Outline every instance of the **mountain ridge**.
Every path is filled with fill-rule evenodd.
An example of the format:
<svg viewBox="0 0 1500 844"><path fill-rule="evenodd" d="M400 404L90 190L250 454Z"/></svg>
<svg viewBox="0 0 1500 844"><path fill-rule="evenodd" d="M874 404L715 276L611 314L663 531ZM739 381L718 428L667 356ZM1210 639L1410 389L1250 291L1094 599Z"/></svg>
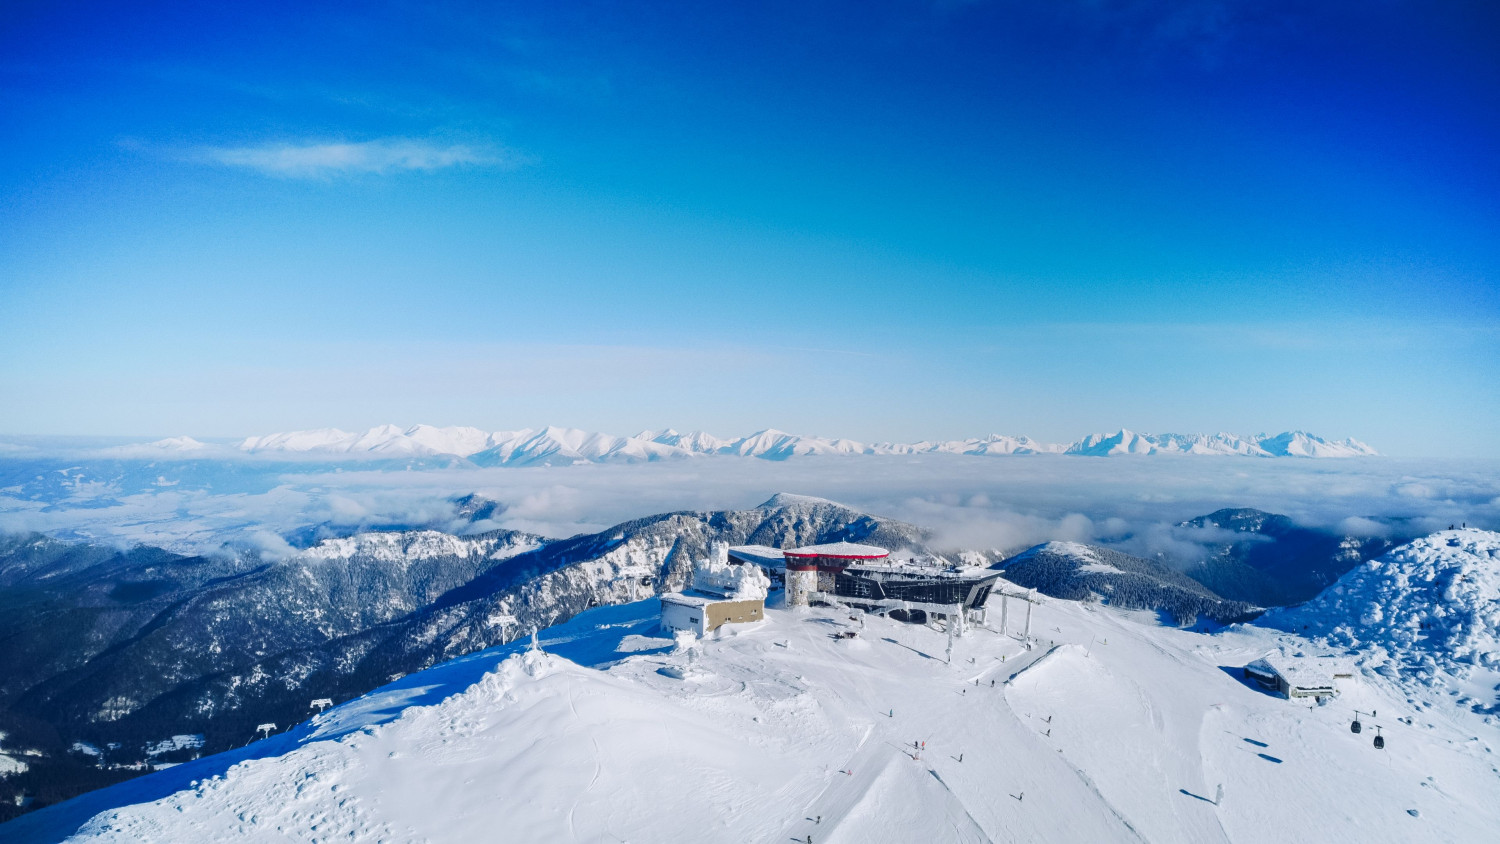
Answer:
<svg viewBox="0 0 1500 844"><path fill-rule="evenodd" d="M148 758L144 749L177 735L196 735L205 754L243 743L259 722L293 723L307 717L309 699L346 700L406 674L471 652L516 640L594 607L624 603L683 588L694 560L705 557L713 543L794 545L867 540L894 549L926 547L928 531L821 499L782 493L752 509L663 513L631 520L598 532L558 540L505 529L460 536L428 529L377 531L325 538L286 559L264 560L251 554L190 557L145 546L126 551L29 534L0 538L0 733L7 733L6 745L36 750L13 783L47 804L168 760ZM495 503L476 495L453 500L455 509L482 519ZM0 820L20 811L0 802Z"/></svg>
<svg viewBox="0 0 1500 844"><path fill-rule="evenodd" d="M1083 602L1098 601L1125 610L1150 610L1167 615L1178 626L1193 625L1201 615L1221 624L1238 621L1259 613L1260 608L1248 602L1229 600L1188 576L1156 561L1131 555L1099 545L1062 541L1050 541L1033 547L993 565L1010 581L1022 587L1035 589L1053 598Z"/></svg>
<svg viewBox="0 0 1500 844"><path fill-rule="evenodd" d="M996 434L963 440L865 443L845 438L800 435L769 428L731 440L698 431L685 434L672 429L621 436L556 426L493 432L467 427L437 427L419 424L404 429L389 424L358 432L328 429L285 432L246 438L233 447L242 453L284 453L362 456L446 456L466 459L479 466L549 466L582 463L646 462L714 455L750 457L776 461L812 455L899 455L942 453L981 456L1052 454L1103 457L1164 454L1322 458L1379 456L1373 448L1355 439L1332 440L1301 431L1243 436L1232 434L1149 434L1123 429L1113 433L1093 434L1068 444L1040 442L1029 437ZM158 450L200 454L203 448L175 449L162 440Z"/></svg>

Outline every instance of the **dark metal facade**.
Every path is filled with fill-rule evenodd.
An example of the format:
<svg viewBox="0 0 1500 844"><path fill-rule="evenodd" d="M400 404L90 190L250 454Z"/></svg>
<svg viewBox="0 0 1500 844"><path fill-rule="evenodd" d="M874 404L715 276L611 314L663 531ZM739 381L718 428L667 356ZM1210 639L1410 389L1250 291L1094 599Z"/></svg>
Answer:
<svg viewBox="0 0 1500 844"><path fill-rule="evenodd" d="M960 604L966 609L983 608L999 574L965 575L934 573L930 575L905 572L891 572L851 567L835 574L833 592L837 597L871 600L899 600L917 603L949 605Z"/></svg>

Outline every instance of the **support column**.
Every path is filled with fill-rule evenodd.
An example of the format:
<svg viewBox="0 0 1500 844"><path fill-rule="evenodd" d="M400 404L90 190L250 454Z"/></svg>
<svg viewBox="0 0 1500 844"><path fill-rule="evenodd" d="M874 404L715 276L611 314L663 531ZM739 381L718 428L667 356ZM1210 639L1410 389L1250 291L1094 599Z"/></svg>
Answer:
<svg viewBox="0 0 1500 844"><path fill-rule="evenodd" d="M788 607L809 607L809 596L817 587L818 574L816 570L798 570L788 567L786 574L786 586L785 593Z"/></svg>

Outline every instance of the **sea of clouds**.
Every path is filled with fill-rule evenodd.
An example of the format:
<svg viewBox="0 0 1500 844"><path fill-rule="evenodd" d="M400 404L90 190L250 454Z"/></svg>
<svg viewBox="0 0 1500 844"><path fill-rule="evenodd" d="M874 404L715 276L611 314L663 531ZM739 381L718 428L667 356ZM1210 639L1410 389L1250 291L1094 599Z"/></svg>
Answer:
<svg viewBox="0 0 1500 844"><path fill-rule="evenodd" d="M75 452L0 454L0 532L28 531L125 545L143 543L191 553L239 546L279 557L320 536L411 525L464 532L501 527L560 537L593 531L633 518L670 511L752 508L779 491L818 496L933 529L943 547L1012 550L1053 539L1104 542L1131 552L1191 563L1220 532L1179 528L1178 522L1225 507L1250 507L1286 514L1300 523L1358 535L1418 535L1456 523L1500 529L1500 461L1369 459L1310 460L1183 456L1093 458L1049 455L982 457L955 455L802 457L780 462L727 456L642 464L480 469L458 462L285 461L256 458L134 459L83 449ZM472 492L502 503L492 518L473 524L456 517L452 499Z"/></svg>

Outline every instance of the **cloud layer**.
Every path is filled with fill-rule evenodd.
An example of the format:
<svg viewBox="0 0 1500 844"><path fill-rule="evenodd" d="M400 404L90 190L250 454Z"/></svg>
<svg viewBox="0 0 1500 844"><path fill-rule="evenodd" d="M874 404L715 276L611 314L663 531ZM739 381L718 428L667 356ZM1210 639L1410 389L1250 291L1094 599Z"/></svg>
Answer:
<svg viewBox="0 0 1500 844"><path fill-rule="evenodd" d="M458 166L514 167L524 163L525 157L511 151L460 144L446 144L420 139L394 137L361 142L327 142L271 143L247 146L208 146L196 148L192 157L201 162L252 170L268 175L289 178L325 178L338 175L363 174L384 174L403 171L430 171Z"/></svg>
<svg viewBox="0 0 1500 844"><path fill-rule="evenodd" d="M230 543L280 549L271 538L321 524L345 532L402 523L457 528L449 498L474 491L506 505L490 525L562 537L665 511L749 508L780 491L817 495L934 529L945 547L1013 550L1050 539L1110 542L1126 550L1189 562L1197 548L1217 537L1174 527L1183 520L1225 507L1252 507L1285 514L1304 524L1368 535L1389 529L1394 520L1406 534L1424 533L1457 522L1500 530L1500 466L1494 461L1373 460L1344 462L1236 461L1219 458L1096 460L1046 455L979 460L949 454L882 458L816 457L782 463L715 458L634 465L585 465L554 468L362 470L346 465L239 460L47 462L0 458L0 530L31 530L124 543L141 542L196 552Z"/></svg>

